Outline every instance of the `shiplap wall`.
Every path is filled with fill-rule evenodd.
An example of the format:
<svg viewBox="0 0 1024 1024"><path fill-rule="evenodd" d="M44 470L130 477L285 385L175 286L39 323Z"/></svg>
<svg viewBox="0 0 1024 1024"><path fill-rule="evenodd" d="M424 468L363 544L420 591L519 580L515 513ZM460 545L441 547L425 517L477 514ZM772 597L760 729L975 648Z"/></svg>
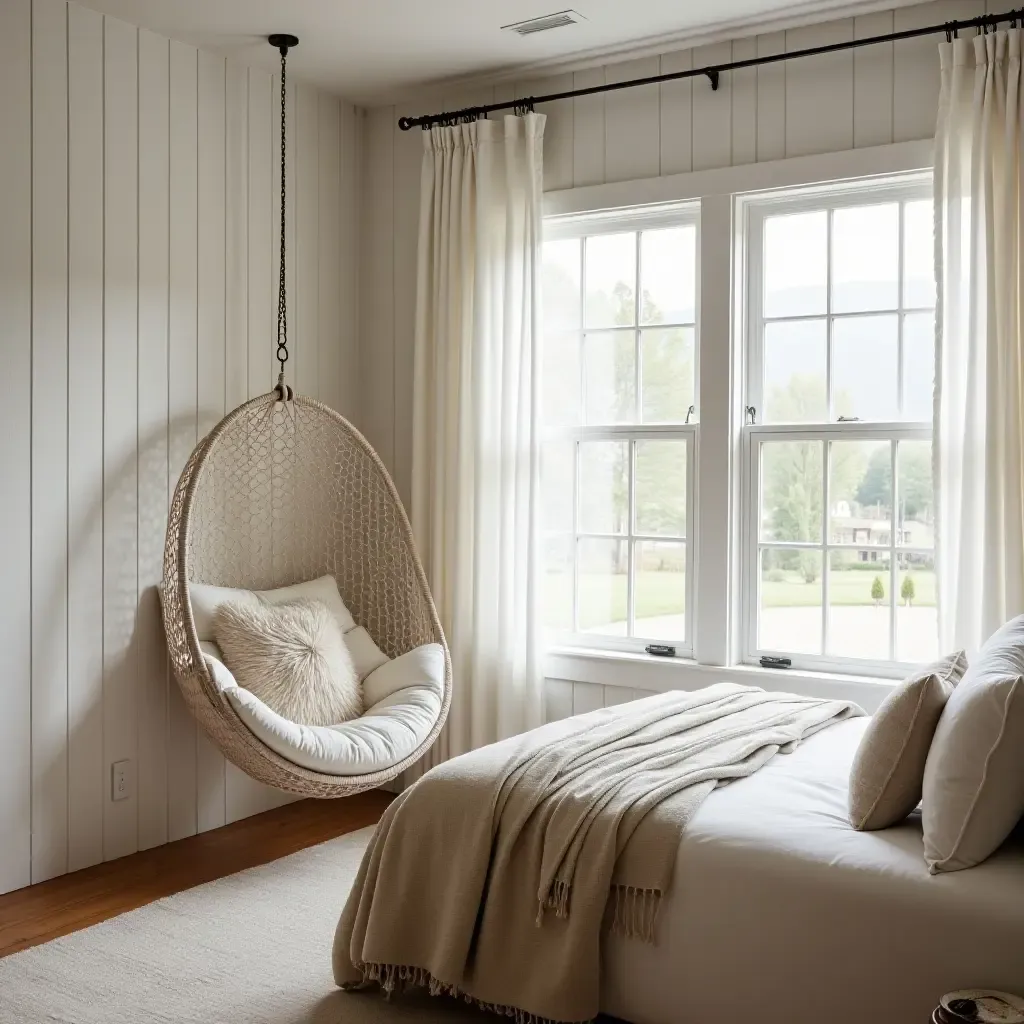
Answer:
<svg viewBox="0 0 1024 1024"><path fill-rule="evenodd" d="M7 56L0 64L0 373L6 397L0 404L0 651L0 892L205 830L274 805L283 799L227 765L190 718L168 670L157 593L169 492L194 444L230 407L274 385L279 114L276 79L60 0L2 0L0 26ZM290 91L290 276L293 383L351 416L357 415L357 243L360 113L341 101L298 85ZM128 757L138 769L135 798L111 802L110 764Z"/></svg>
<svg viewBox="0 0 1024 1024"><path fill-rule="evenodd" d="M939 88L937 37L924 37L723 74L716 93L705 77L562 101L537 108L547 115L544 152L545 191L645 178L933 137ZM400 132L396 124L398 116L567 90L839 42L986 13L986 0L940 0L930 3L652 56L560 75L451 92L402 106L377 108L369 111L365 154L366 198L361 249L367 271L361 282L361 379L364 396L363 429L391 470L404 499L410 494L413 338L421 131ZM547 688L548 717L560 717L638 696L642 692L550 679ZM1005 9L1000 0L987 0L989 12Z"/></svg>

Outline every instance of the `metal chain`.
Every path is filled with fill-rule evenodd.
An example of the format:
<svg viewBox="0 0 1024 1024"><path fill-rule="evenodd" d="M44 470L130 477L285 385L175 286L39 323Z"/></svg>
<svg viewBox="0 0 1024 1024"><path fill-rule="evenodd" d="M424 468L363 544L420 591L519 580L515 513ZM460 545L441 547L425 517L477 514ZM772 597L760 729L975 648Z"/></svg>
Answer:
<svg viewBox="0 0 1024 1024"><path fill-rule="evenodd" d="M286 256L286 61L287 49L281 48L281 109L280 113L281 133L280 174L280 256L278 317L277 330L277 358L282 376L289 356L287 346Z"/></svg>

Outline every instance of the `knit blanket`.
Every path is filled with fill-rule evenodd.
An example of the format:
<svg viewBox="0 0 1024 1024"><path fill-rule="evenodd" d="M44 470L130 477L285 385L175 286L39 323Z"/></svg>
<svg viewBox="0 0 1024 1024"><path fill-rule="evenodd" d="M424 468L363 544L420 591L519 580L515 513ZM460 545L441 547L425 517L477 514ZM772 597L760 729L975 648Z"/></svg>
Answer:
<svg viewBox="0 0 1024 1024"><path fill-rule="evenodd" d="M347 989L378 983L387 994L413 984L464 998L527 1024L589 1021L598 1013L601 933L605 927L641 941L654 941L660 903L669 889L683 831L706 796L718 785L752 774L778 753L831 724L864 713L850 702L807 698L724 683L693 692L672 692L561 721L459 757L432 769L390 805L371 840L336 931L333 956L335 981Z"/></svg>

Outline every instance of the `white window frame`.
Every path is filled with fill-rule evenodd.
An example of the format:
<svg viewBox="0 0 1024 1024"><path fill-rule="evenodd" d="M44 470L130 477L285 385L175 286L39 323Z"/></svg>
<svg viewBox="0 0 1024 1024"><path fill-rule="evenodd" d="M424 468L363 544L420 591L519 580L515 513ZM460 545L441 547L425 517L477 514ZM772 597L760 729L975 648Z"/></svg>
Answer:
<svg viewBox="0 0 1024 1024"><path fill-rule="evenodd" d="M545 193L546 230L572 218L629 216L684 203L700 204L699 377L696 403L701 412L701 431L696 455L693 559L688 571L699 598L687 620L693 636L693 657L662 658L597 648L588 635L586 647L552 645L545 656L544 671L550 686L569 687L570 707L574 683L586 701L600 685L617 695L625 687L649 692L695 688L724 680L815 696L855 700L870 711L889 693L892 679L858 668L855 673L793 668L784 673L747 663L743 654L741 572L745 543L740 510L745 494L743 447L744 370L746 325L743 313L746 269L742 251L744 199L774 190L852 183L858 188L871 179L927 171L933 166L933 142L920 140L595 185L578 186Z"/></svg>
<svg viewBox="0 0 1024 1024"><path fill-rule="evenodd" d="M544 241L582 238L625 232L637 232L636 270L638 283L642 281L640 233L646 230L693 225L696 235L694 341L694 402L689 422L678 424L625 424L545 429L545 441L571 441L574 445L573 509L572 540L575 549L573 563L572 611L573 631L548 631L549 644L569 649L582 648L642 654L650 643L674 645L678 657L689 657L693 651L693 611L695 602L697 507L695 492L699 434L700 327L700 205L690 202L660 205L656 208L544 217ZM672 640L631 635L635 624L635 552L638 541L685 543L686 560L684 636ZM637 443L647 440L674 440L686 443L687 468L686 535L681 536L643 534L636 531L635 461ZM579 544L586 539L620 541L628 545L626 636L622 637L578 630ZM626 441L629 445L628 472L628 525L626 534L602 534L580 531L580 444L598 441ZM638 410L642 401L641 287L635 289L635 393ZM623 328L587 328L585 324L585 246L581 264L580 326L578 330L581 347L585 335ZM585 409L585 360L580 358L581 398ZM545 531L545 539L559 534Z"/></svg>
<svg viewBox="0 0 1024 1024"><path fill-rule="evenodd" d="M742 346L747 368L745 408L755 409L755 422L744 421L742 432L743 472L740 631L743 638L742 661L757 665L763 656L785 656L798 668L834 673L863 673L879 677L899 678L906 674L907 663L896 661L896 614L890 613L889 644L894 660L855 659L826 653L829 610L828 552L832 550L860 550L857 545L830 543L828 522L831 443L837 441L882 440L894 442L932 439L932 424L907 420L880 422L830 420L822 423L762 424L756 418L763 407L763 340L765 324L776 320L826 319L827 326L826 374L828 415L832 417L832 325L843 318L876 314L897 316L897 393L901 408L903 400L903 326L906 313L933 312L933 307L904 306L904 222L902 204L899 223L899 289L895 308L848 313L831 312L831 273L826 274L826 313L803 317L763 317L763 261L764 223L769 216L827 209L834 210L873 204L931 199L933 177L926 171L886 178L749 195L737 201L743 225L743 254L747 286L741 301ZM821 551L822 567L821 654L797 653L758 644L762 552L765 548ZM821 542L761 541L761 452L765 443L803 440L822 441L823 521ZM934 554L930 551L897 544L896 528L890 531L889 545L877 549L889 554L889 594L894 606L899 571L897 555ZM826 258L832 265L832 212L827 218ZM893 444L891 473L895 491L897 444Z"/></svg>

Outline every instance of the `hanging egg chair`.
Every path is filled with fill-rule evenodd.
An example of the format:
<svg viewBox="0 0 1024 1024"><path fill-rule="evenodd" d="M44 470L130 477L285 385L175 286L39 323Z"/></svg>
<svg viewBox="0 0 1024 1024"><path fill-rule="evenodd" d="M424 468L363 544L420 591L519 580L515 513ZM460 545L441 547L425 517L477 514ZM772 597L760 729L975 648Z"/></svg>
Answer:
<svg viewBox="0 0 1024 1024"><path fill-rule="evenodd" d="M434 743L446 719L452 693L450 657L403 506L388 472L365 438L344 418L315 399L295 395L285 381L287 334L285 279L285 74L287 50L298 42L293 36L270 36L281 54L282 164L280 288L277 355L282 367L277 388L232 410L196 447L181 474L171 503L164 555L163 614L171 664L189 709L227 758L253 778L282 790L313 797L341 797L384 784L415 763ZM317 595L335 586L354 628L379 663L399 658L373 672L376 681L364 715L336 726L312 727L283 720L238 685L211 642L212 607L239 590Z"/></svg>

